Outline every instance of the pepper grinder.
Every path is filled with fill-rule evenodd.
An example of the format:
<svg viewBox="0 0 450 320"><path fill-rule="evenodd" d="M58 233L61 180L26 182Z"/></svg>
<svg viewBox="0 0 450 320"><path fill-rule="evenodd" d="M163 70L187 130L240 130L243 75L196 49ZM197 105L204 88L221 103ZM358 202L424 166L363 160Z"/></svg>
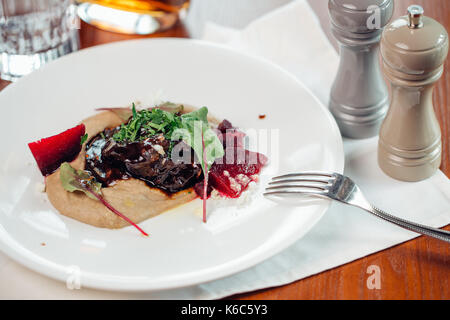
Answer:
<svg viewBox="0 0 450 320"><path fill-rule="evenodd" d="M379 129L388 109L389 101L387 88L381 72L379 60L379 43L383 28L393 16L394 0L329 0L329 9L332 25L332 32L340 45L340 65L330 95L330 110L337 122L343 136L359 139L375 136L379 133Z"/></svg>
<svg viewBox="0 0 450 320"><path fill-rule="evenodd" d="M391 83L392 93L392 99L388 113L381 127L378 150L378 164L384 172L393 178L404 181L419 181L432 176L441 164L441 131L433 109L432 93L434 85L440 78L442 74L449 47L448 34L443 26L431 18L424 16L422 7L416 5L408 7L408 14L391 23L383 33L381 43L381 52L383 60L383 69L386 76Z"/></svg>

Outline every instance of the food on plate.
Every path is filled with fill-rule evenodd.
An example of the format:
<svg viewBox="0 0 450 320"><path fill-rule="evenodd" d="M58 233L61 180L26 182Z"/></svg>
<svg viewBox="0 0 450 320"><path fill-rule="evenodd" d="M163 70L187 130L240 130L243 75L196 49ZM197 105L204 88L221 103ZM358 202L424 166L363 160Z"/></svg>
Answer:
<svg viewBox="0 0 450 320"><path fill-rule="evenodd" d="M58 168L62 162L71 161L78 155L81 150L81 141L85 133L85 124L81 124L58 135L43 139L29 144L29 147L34 157L41 172L44 176L50 174Z"/></svg>
<svg viewBox="0 0 450 320"><path fill-rule="evenodd" d="M81 124L58 135L31 143L29 147L41 172L45 177L46 191L50 202L61 214L94 226L106 228L120 228L131 224L143 234L148 234L136 224L142 221L188 202L198 197L203 199L203 219L206 223L206 200L214 192L222 197L237 198L246 190L252 181L257 181L259 173L268 160L265 155L247 150L244 146L245 133L236 128L227 120L220 121L209 116L207 108L194 109L171 103L165 103L152 108L137 110L134 105L130 108L103 108L95 115L84 120Z"/></svg>

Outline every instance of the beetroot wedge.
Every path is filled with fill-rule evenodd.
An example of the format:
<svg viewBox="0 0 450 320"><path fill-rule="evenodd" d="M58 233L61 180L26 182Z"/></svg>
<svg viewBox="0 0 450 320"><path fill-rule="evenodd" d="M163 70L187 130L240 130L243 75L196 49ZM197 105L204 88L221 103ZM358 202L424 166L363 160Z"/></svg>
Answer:
<svg viewBox="0 0 450 320"><path fill-rule="evenodd" d="M222 194L231 198L237 198L247 189L250 182L255 180L257 176L260 172L262 167L266 164L268 160L266 156L262 154L246 150L239 147L232 148L226 148L224 158L214 163L210 170L209 177L211 185Z"/></svg>
<svg viewBox="0 0 450 320"><path fill-rule="evenodd" d="M57 135L42 139L38 141L30 143L28 145L33 155L42 174L46 176L52 173L57 169L58 169L63 162L70 162L74 160L81 150L81 140L85 133L85 128L84 123L75 127L65 131Z"/></svg>

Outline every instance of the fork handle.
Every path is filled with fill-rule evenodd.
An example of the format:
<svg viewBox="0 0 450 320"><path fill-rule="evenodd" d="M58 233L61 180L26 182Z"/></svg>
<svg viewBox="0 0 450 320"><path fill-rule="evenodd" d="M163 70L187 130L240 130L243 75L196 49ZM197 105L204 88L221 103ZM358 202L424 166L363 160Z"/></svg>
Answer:
<svg viewBox="0 0 450 320"><path fill-rule="evenodd" d="M367 211L382 219L388 221L408 230L439 239L440 240L445 241L450 243L450 232L448 231L430 227L412 222L396 217L385 212L371 205L370 208L363 208Z"/></svg>

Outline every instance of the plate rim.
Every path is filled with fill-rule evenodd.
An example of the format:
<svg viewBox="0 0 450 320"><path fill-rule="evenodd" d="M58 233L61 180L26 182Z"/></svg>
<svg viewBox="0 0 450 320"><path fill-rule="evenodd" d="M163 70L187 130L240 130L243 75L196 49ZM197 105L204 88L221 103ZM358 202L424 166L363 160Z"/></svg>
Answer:
<svg viewBox="0 0 450 320"><path fill-rule="evenodd" d="M210 268L207 272L203 271L201 275L196 275L184 274L182 283L173 278L169 283L162 284L154 280L147 281L141 277L137 277L140 282L130 281L132 277L127 277L127 281L107 280L98 276L101 274L81 271L82 286L88 288L122 292L158 291L183 288L222 279L249 269L285 250L303 237L318 223L332 203L327 200L321 200L322 205L314 220L309 222L305 232L298 237L293 233L283 241L282 245L266 250L252 259L247 258L248 254L234 260L232 265L224 264L214 268ZM90 47L67 55L45 65L31 74L8 86L0 92L1 96L13 89L25 79L32 79L45 71L48 67L63 63L71 57L84 54L88 55L93 51L104 49L110 47L126 45L132 42L147 42L186 43L190 45L211 47L227 51L235 55L246 57L260 62L289 78L305 91L320 107L330 125L330 131L333 135L338 145L339 152L336 156L337 162L335 171L343 174L345 159L343 140L338 125L328 108L294 75L280 66L265 58L241 51L224 45L196 39L174 38L146 38L120 41ZM49 278L63 282L67 282L67 267L43 258L22 246L10 236L8 232L0 225L0 250L10 258L23 266ZM30 254L43 261L39 262L29 256ZM246 263L239 263L242 258L246 258ZM29 252L19 253L24 250Z"/></svg>

